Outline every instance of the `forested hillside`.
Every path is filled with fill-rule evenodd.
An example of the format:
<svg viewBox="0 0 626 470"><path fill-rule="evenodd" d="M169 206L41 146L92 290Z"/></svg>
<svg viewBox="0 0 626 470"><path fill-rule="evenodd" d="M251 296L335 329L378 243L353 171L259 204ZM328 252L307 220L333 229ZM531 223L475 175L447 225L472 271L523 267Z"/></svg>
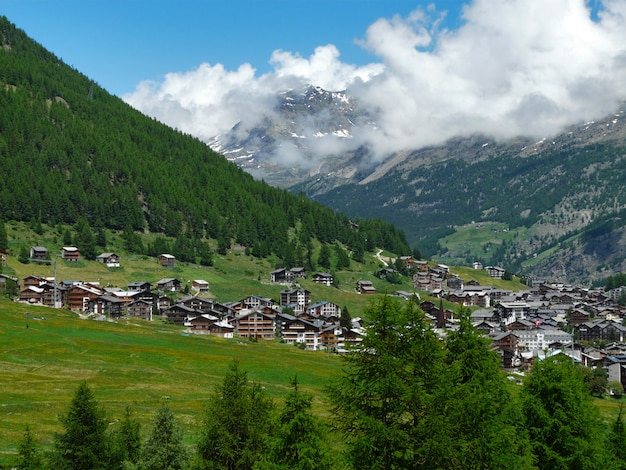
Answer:
<svg viewBox="0 0 626 470"><path fill-rule="evenodd" d="M324 243L339 241L358 254L377 246L398 253L410 252L404 234L388 223L372 220L353 221L299 195L294 195L256 180L196 139L172 129L134 110L30 39L4 17L0 17L0 180L0 219L27 221L55 225L61 223L72 224L83 218L92 226L131 231L150 231L174 237L184 235L189 240L214 239L223 248L235 242L248 247L253 255L266 256L273 253L284 259L293 259L294 239L303 248L314 238ZM198 255L198 244L191 244L188 259Z"/></svg>

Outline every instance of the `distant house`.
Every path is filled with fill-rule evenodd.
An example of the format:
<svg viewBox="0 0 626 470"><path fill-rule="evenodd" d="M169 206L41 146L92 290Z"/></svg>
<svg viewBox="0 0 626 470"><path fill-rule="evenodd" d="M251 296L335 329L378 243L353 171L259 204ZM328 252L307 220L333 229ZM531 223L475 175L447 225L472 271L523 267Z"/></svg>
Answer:
<svg viewBox="0 0 626 470"><path fill-rule="evenodd" d="M280 306L294 306L294 311L297 315L303 313L310 302L310 296L311 292L305 289L287 289L280 292Z"/></svg>
<svg viewBox="0 0 626 470"><path fill-rule="evenodd" d="M129 316L146 319L147 320L152 320L152 316L154 311L154 303L142 299L138 299L126 305L126 311Z"/></svg>
<svg viewBox="0 0 626 470"><path fill-rule="evenodd" d="M317 283L318 284L323 284L329 286L331 286L333 282L333 278L332 274L326 273L316 273L312 278L313 282Z"/></svg>
<svg viewBox="0 0 626 470"><path fill-rule="evenodd" d="M166 291L177 292L181 290L181 283L178 279L172 278L166 278L159 280L156 284L156 289L160 291Z"/></svg>
<svg viewBox="0 0 626 470"><path fill-rule="evenodd" d="M48 251L45 247L39 246L31 246L30 249L30 256L29 256L32 261L44 261L48 259Z"/></svg>
<svg viewBox="0 0 626 470"><path fill-rule="evenodd" d="M297 318L293 320L286 322L282 330L282 338L285 343L290 344L303 344L305 350L318 350L319 345L321 325L301 318Z"/></svg>
<svg viewBox="0 0 626 470"><path fill-rule="evenodd" d="M501 279L503 278L505 273L505 269L495 266L488 266L484 268L488 273L490 277L497 279Z"/></svg>
<svg viewBox="0 0 626 470"><path fill-rule="evenodd" d="M105 295L87 301L85 307L85 312L100 315L107 315L113 317L119 317L123 314L124 301L116 296L108 294L103 294Z"/></svg>
<svg viewBox="0 0 626 470"><path fill-rule="evenodd" d="M120 256L114 253L103 253L96 257L97 261L104 264L108 267L120 267Z"/></svg>
<svg viewBox="0 0 626 470"><path fill-rule="evenodd" d="M371 281L362 280L358 280L357 283L356 289L358 293L363 294L371 294L375 293L376 290Z"/></svg>
<svg viewBox="0 0 626 470"><path fill-rule="evenodd" d="M306 307L306 314L311 317L322 317L327 319L332 317L335 318L339 318L341 314L341 308L333 302L327 301L321 301Z"/></svg>
<svg viewBox="0 0 626 470"><path fill-rule="evenodd" d="M0 249L0 266L6 266L7 264L7 260L8 254L6 250L4 250Z"/></svg>
<svg viewBox="0 0 626 470"><path fill-rule="evenodd" d="M295 267L290 269L283 268L279 268L275 270L270 273L271 278L271 282L276 283L290 283L297 279L306 279L306 269L302 267Z"/></svg>
<svg viewBox="0 0 626 470"><path fill-rule="evenodd" d="M193 280L192 283L192 290L193 290L199 293L208 293L209 291L209 283L205 280L201 280L197 279L199 280Z"/></svg>
<svg viewBox="0 0 626 470"><path fill-rule="evenodd" d="M131 283L128 286L128 290L131 291L136 291L140 292L149 291L152 289L152 284L146 281L136 281Z"/></svg>
<svg viewBox="0 0 626 470"><path fill-rule="evenodd" d="M270 340L275 339L275 325L273 316L257 311L247 311L241 313L235 317L234 322L236 332L239 336L246 337Z"/></svg>
<svg viewBox="0 0 626 470"><path fill-rule="evenodd" d="M73 262L77 262L79 260L80 256L80 252L78 248L77 247L69 246L65 246L67 247L62 247L61 254L61 258L67 261Z"/></svg>
<svg viewBox="0 0 626 470"><path fill-rule="evenodd" d="M161 266L171 268L175 266L175 260L176 260L175 256L174 256L170 254L160 254L158 258L159 263Z"/></svg>

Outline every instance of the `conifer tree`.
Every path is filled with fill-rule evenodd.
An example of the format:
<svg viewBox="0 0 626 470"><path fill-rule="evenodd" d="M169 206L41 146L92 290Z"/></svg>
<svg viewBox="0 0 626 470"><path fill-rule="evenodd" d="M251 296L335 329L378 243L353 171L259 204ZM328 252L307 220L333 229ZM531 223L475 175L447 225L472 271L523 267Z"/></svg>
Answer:
<svg viewBox="0 0 626 470"><path fill-rule="evenodd" d="M15 467L18 470L44 470L44 464L43 459L32 434L29 427L27 425L23 438L18 447L18 460Z"/></svg>
<svg viewBox="0 0 626 470"><path fill-rule="evenodd" d="M176 422L174 414L166 403L160 407L155 416L151 433L143 449L142 455L142 459L139 465L139 469L152 470L180 470L186 468L188 460L187 452L183 444L183 434L182 430Z"/></svg>
<svg viewBox="0 0 626 470"><path fill-rule="evenodd" d="M237 361L233 361L222 383L217 389L207 404L204 423L200 433L193 469L210 469L247 470L252 468L268 450L267 437L269 433L273 406L272 401L266 397L260 386L249 381L246 372L241 370Z"/></svg>
<svg viewBox="0 0 626 470"><path fill-rule="evenodd" d="M323 424L311 413L312 395L301 391L296 376L292 382L293 389L287 394L283 408L277 420L275 436L266 460L254 468L258 470L270 469L279 470L316 470L331 469L330 451L326 441L327 434Z"/></svg>
<svg viewBox="0 0 626 470"><path fill-rule="evenodd" d="M332 269L331 268L331 262L330 258L331 254L329 246L326 244L322 244L321 246L319 255L318 260L318 265L328 270Z"/></svg>
<svg viewBox="0 0 626 470"><path fill-rule="evenodd" d="M370 306L363 315L370 320L365 337L357 349L344 357L348 365L341 377L330 386L329 391L338 427L343 431L346 439L349 462L353 468L405 469L421 467L425 462L423 454L432 446L432 435L436 425L436 417L428 413L433 407L434 390L442 375L443 353L440 341L421 310L412 303L401 305L398 300L385 296Z"/></svg>
<svg viewBox="0 0 626 470"><path fill-rule="evenodd" d="M539 469L577 469L612 468L605 443L602 424L598 409L593 405L592 398L584 381L582 371L573 363L571 358L562 353L534 364L522 390L523 410L536 464Z"/></svg>
<svg viewBox="0 0 626 470"><path fill-rule="evenodd" d="M84 470L101 469L105 470L110 468L109 453L110 449L107 431L107 425L104 415L86 382L82 382L76 392L66 413L61 418L63 432L55 436L54 467L62 469L79 469Z"/></svg>
<svg viewBox="0 0 626 470"><path fill-rule="evenodd" d="M4 221L0 218L0 251L7 251L8 249L8 238Z"/></svg>
<svg viewBox="0 0 626 470"><path fill-rule="evenodd" d="M140 424L133 416L131 408L126 407L124 418L121 422L120 427L115 434L115 449L118 461L133 464L137 464L140 458L141 452L141 428Z"/></svg>

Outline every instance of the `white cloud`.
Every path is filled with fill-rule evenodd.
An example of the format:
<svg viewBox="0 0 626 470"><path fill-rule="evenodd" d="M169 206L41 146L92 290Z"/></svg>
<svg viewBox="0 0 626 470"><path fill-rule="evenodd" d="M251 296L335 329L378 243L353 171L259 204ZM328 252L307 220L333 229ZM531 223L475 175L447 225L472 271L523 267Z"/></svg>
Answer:
<svg viewBox="0 0 626 470"><path fill-rule="evenodd" d="M364 104L379 112L377 132L352 130L354 145L368 143L380 156L399 150L440 143L450 137L479 132L502 138L521 134L544 136L558 132L563 126L603 116L626 98L626 0L603 0L597 19L593 20L585 0L475 0L464 7L461 27L455 30L441 29L442 14L432 8L418 9L405 18L380 19L370 26L360 44L378 58L378 62L363 66L341 63L339 50L333 45L321 46L308 58L280 50L274 52L270 60L274 71L257 77L253 68L246 63L235 71L227 71L220 65L203 64L190 72L168 74L162 83L140 83L134 93L123 97L128 103L168 124L204 139L226 131L241 120L252 126L262 115L270 113L275 95L280 91L311 83L329 90L346 89ZM329 148L320 144L320 153Z"/></svg>

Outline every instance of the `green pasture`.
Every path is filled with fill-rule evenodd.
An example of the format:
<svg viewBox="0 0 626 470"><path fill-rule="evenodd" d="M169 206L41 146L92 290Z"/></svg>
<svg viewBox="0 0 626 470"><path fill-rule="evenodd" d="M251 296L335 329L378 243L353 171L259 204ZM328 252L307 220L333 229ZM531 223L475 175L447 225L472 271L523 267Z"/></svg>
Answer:
<svg viewBox="0 0 626 470"><path fill-rule="evenodd" d="M146 428L160 403L166 399L185 430L187 442L194 442L196 426L200 423L203 404L222 379L231 361L238 360L250 379L262 385L270 396L279 402L289 388L290 379L297 374L301 386L314 394L316 411L322 415L328 412L323 391L329 379L340 371L342 364L337 356L319 352L306 352L294 347L272 341L255 343L239 339L228 340L214 337L186 335L180 328L157 322L135 321L103 322L81 319L67 310L31 306L0 300L0 466L11 464L27 424L42 447L49 447L54 433L60 430L58 418L66 409L79 383L85 379L106 412L112 427L123 415L124 409L130 405Z"/></svg>

